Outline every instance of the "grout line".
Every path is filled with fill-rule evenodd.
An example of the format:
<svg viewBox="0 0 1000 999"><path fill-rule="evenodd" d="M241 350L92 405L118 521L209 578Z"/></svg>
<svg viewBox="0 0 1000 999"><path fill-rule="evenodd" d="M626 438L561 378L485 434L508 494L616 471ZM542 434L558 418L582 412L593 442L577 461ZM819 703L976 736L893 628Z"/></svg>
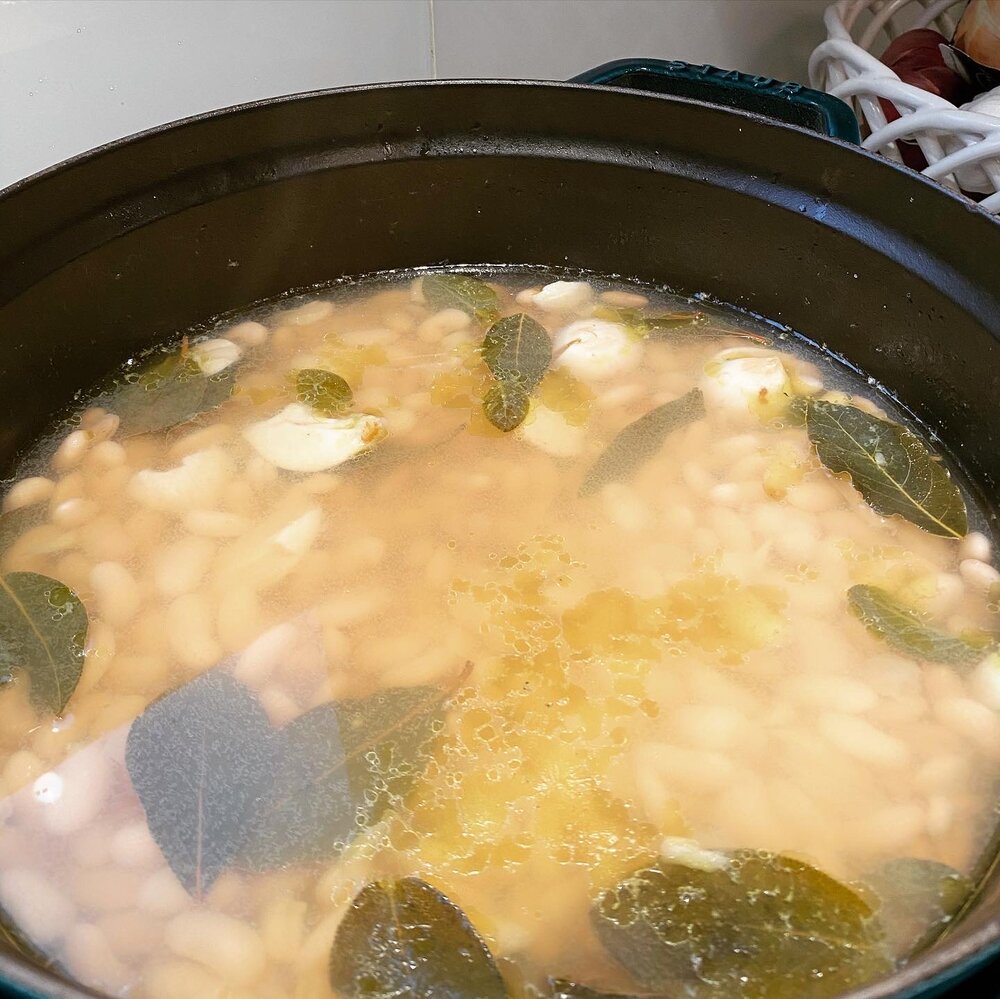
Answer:
<svg viewBox="0 0 1000 999"><path fill-rule="evenodd" d="M435 0L427 0L429 9L430 31L430 49L431 71L431 78L435 80L438 78L437 63L435 20Z"/></svg>

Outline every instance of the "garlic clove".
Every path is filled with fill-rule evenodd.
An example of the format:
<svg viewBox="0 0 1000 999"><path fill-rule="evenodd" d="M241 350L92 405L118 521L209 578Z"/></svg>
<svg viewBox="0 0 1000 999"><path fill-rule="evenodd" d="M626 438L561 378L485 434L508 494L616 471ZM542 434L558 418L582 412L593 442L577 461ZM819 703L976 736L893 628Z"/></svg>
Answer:
<svg viewBox="0 0 1000 999"><path fill-rule="evenodd" d="M244 432L244 436L258 454L273 465L284 470L300 472L318 472L334 467L364 452L386 436L385 422L382 418L365 414L357 414L341 418L326 418L319 416L310 408L300 403L292 403L270 419L251 424Z"/></svg>
<svg viewBox="0 0 1000 999"><path fill-rule="evenodd" d="M554 366L566 368L575 376L583 380L605 380L633 369L639 364L642 354L642 343L621 324L595 319L587 319L571 323L556 334L553 342Z"/></svg>
<svg viewBox="0 0 1000 999"><path fill-rule="evenodd" d="M238 361L242 354L242 350L239 345L230 340L222 338L214 338L194 344L190 349L189 354L204 375L211 376L218 374Z"/></svg>
<svg viewBox="0 0 1000 999"><path fill-rule="evenodd" d="M769 420L783 415L793 395L789 373L778 354L762 348L729 348L718 353L706 364L700 385L707 409L737 421Z"/></svg>

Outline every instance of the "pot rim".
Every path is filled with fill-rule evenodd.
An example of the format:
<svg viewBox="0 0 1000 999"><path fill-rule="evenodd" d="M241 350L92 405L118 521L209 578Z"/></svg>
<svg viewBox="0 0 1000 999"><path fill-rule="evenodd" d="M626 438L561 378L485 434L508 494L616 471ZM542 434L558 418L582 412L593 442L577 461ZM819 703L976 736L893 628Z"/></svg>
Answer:
<svg viewBox="0 0 1000 999"><path fill-rule="evenodd" d="M635 91L613 86L543 80L465 78L461 79L400 81L311 90L234 104L159 124L93 147L19 180L0 190L0 204L63 172L159 136L216 119L347 94L379 91L388 93L412 89L457 90L478 87L507 88L513 90L543 88L558 91L582 90L612 93L622 100L658 101L678 105L692 105L720 115L749 119L754 125L785 130L848 150L879 168L903 176L904 181L935 192L974 217L999 226L1000 217L991 216L965 198L901 164L886 159L862 147L792 123L776 121L752 112L676 95ZM1000 953L1000 911L975 931L952 938L952 933L890 975L840 995L837 999L908 999L919 995L936 995L950 983L957 982ZM0 953L0 985L13 986L21 995L35 999L82 999L102 995L14 954ZM954 931L962 932L959 922Z"/></svg>

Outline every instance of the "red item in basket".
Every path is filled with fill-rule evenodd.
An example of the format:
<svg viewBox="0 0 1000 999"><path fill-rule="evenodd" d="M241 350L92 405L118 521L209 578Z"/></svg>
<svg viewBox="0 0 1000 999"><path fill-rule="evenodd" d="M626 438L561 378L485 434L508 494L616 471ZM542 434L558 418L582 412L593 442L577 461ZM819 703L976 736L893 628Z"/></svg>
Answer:
<svg viewBox="0 0 1000 999"><path fill-rule="evenodd" d="M944 98L957 106L972 98L973 91L968 82L944 61L940 45L947 45L947 38L932 29L913 29L902 34L892 41L881 57L881 61L896 73L903 82ZM928 165L917 143L900 141L897 144L905 164L915 170L922 170ZM900 117L900 113L890 101L880 98L880 104L887 120L892 121Z"/></svg>

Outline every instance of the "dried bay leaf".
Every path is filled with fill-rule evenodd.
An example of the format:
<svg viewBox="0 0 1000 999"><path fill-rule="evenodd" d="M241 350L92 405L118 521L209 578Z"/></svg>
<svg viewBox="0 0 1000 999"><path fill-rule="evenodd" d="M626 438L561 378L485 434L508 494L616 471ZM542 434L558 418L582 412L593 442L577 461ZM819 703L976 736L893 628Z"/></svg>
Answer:
<svg viewBox="0 0 1000 999"><path fill-rule="evenodd" d="M701 390L693 389L683 396L657 407L623 428L612 440L586 475L579 491L581 496L591 495L609 482L626 480L643 464L658 453L668 435L679 428L704 416L704 406Z"/></svg>
<svg viewBox="0 0 1000 999"><path fill-rule="evenodd" d="M335 991L346 999L507 999L507 992L488 948L462 910L440 892L420 879L410 877L395 881L368 883L356 897L336 932L329 963L329 979Z"/></svg>
<svg viewBox="0 0 1000 999"><path fill-rule="evenodd" d="M544 327L530 317L522 313L500 319L490 327L485 336L481 350L484 361L498 381L518 381L529 395L548 369L552 359L551 339Z"/></svg>
<svg viewBox="0 0 1000 999"><path fill-rule="evenodd" d="M834 473L846 472L867 503L877 512L886 516L898 515L932 534L961 539L968 531L967 509L962 494L944 466L936 460L923 442L904 427L876 417L852 406L810 399L807 411L807 432L821 462Z"/></svg>
<svg viewBox="0 0 1000 999"><path fill-rule="evenodd" d="M609 992L593 988L562 979L550 979L551 999L672 999L674 998L663 993L633 992L627 993Z"/></svg>
<svg viewBox="0 0 1000 999"><path fill-rule="evenodd" d="M238 365L231 365L215 375L206 376L182 346L163 355L159 352L155 361L111 380L99 395L99 400L120 417L122 436L132 436L166 429L187 421L201 413L215 408L230 398L234 387Z"/></svg>
<svg viewBox="0 0 1000 999"><path fill-rule="evenodd" d="M952 867L936 861L904 856L887 862L869 874L865 881L877 892L881 905L879 913L895 952L910 950L952 919L967 900L973 889L973 882Z"/></svg>
<svg viewBox="0 0 1000 999"><path fill-rule="evenodd" d="M705 325L707 317L702 311L691 310L660 312L648 312L641 308L600 305L594 311L595 318L622 324L636 335L650 339L670 339L679 334L686 334L699 327Z"/></svg>
<svg viewBox="0 0 1000 999"><path fill-rule="evenodd" d="M875 586L860 584L851 587L848 593L849 608L868 630L904 654L918 660L958 665L972 665L980 661L987 653L989 646L947 633L928 624L916 611L902 603L885 590Z"/></svg>
<svg viewBox="0 0 1000 999"><path fill-rule="evenodd" d="M86 610L76 593L57 580L33 572L14 572L0 578L0 671L7 674L22 672L30 678L30 700L38 711L61 714L77 685L85 662L84 652L89 621Z"/></svg>
<svg viewBox="0 0 1000 999"><path fill-rule="evenodd" d="M495 291L487 283L468 275L452 273L427 274L422 278L421 289L424 297L430 306L436 310L455 308L465 312L486 326L494 321L499 314L499 302Z"/></svg>
<svg viewBox="0 0 1000 999"><path fill-rule="evenodd" d="M308 406L324 417L332 418L342 414L352 405L353 393L347 381L338 374L322 369L300 369L296 375L296 394L299 401Z"/></svg>
<svg viewBox="0 0 1000 999"><path fill-rule="evenodd" d="M249 825L275 765L275 741L266 714L248 688L219 669L207 672L151 704L131 725L126 742L126 765L133 785L144 808L149 829L175 874L191 895L201 898L224 868L235 859L250 829Z"/></svg>
<svg viewBox="0 0 1000 999"><path fill-rule="evenodd" d="M517 428L527 416L530 405L530 395L517 380L501 380L492 385L485 395L483 403L484 413L491 424L503 432L510 432Z"/></svg>
<svg viewBox="0 0 1000 999"><path fill-rule="evenodd" d="M707 999L826 999L890 970L881 931L870 907L860 895L814 868L793 859L761 851L734 851L726 868L705 871L666 862L636 872L599 897L591 913L596 932L610 953L645 989Z"/></svg>
<svg viewBox="0 0 1000 999"><path fill-rule="evenodd" d="M274 769L261 800L255 808L251 829L238 857L241 865L260 871L287 864L325 860L337 856L353 838L376 822L393 802L406 793L423 769L425 747L442 719L446 692L435 687L391 688L368 697L324 704L302 715L277 732Z"/></svg>

